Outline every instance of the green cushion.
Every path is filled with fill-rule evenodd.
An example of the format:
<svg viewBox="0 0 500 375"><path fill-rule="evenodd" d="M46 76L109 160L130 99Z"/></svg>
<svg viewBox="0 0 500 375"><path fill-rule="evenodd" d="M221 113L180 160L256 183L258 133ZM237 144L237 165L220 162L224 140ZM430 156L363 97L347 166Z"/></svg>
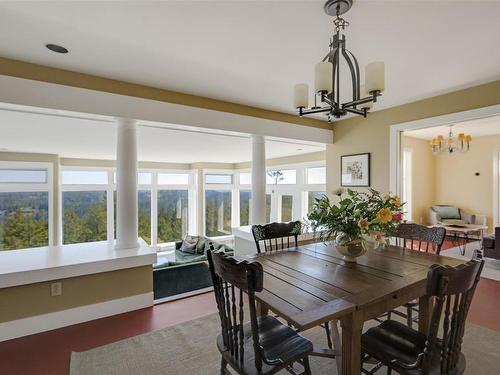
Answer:
<svg viewBox="0 0 500 375"><path fill-rule="evenodd" d="M454 219L445 219L441 221L443 222L442 223L446 225L459 226L466 226L467 224L464 220Z"/></svg>
<svg viewBox="0 0 500 375"><path fill-rule="evenodd" d="M196 246L196 253L200 254L204 254L205 250L206 242L206 237L202 236L200 236Z"/></svg>
<svg viewBox="0 0 500 375"><path fill-rule="evenodd" d="M436 212L442 220L451 219L461 219L460 212L458 208L457 207L449 206L434 206L433 205L432 210Z"/></svg>

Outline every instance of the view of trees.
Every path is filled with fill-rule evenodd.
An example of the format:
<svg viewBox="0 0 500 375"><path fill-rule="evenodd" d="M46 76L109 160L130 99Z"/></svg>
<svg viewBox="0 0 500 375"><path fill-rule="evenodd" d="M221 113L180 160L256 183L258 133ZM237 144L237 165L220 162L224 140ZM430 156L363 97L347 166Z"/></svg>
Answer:
<svg viewBox="0 0 500 375"><path fill-rule="evenodd" d="M13 249L46 246L48 245L48 192L5 192L0 194L0 250L9 250Z"/></svg>
<svg viewBox="0 0 500 375"><path fill-rule="evenodd" d="M158 193L158 243L172 242L177 240L181 240L187 232L188 216L188 190L160 190Z"/></svg>
<svg viewBox="0 0 500 375"><path fill-rule="evenodd" d="M231 222L231 215L232 195L231 191L205 190L205 204L206 236L210 237L228 235L232 233Z"/></svg>
<svg viewBox="0 0 500 375"><path fill-rule="evenodd" d="M246 191L242 190L241 192L240 190L240 225L242 226L249 225L250 221L250 209L251 191Z"/></svg>
<svg viewBox="0 0 500 375"><path fill-rule="evenodd" d="M69 191L62 194L63 210L63 243L67 244L106 240L107 238L107 216L106 191Z"/></svg>
<svg viewBox="0 0 500 375"><path fill-rule="evenodd" d="M282 195L281 198L281 221L283 222L287 222L292 221L293 200L293 196L291 195Z"/></svg>

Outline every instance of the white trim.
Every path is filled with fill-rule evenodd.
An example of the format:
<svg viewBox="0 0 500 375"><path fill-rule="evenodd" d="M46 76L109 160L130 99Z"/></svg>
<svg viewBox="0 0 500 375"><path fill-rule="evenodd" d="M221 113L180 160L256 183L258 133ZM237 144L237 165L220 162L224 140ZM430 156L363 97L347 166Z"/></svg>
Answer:
<svg viewBox="0 0 500 375"><path fill-rule="evenodd" d="M167 297L162 298L154 300L155 305L180 299L205 293L213 291L213 287L208 287L206 288L199 289L192 291L188 292Z"/></svg>
<svg viewBox="0 0 500 375"><path fill-rule="evenodd" d="M500 202L499 198L500 190L500 175L499 171L500 165L500 149L495 149L493 157L493 166L492 164L493 172L493 209L492 213L493 223L493 227L499 226L500 218Z"/></svg>
<svg viewBox="0 0 500 375"><path fill-rule="evenodd" d="M392 193L401 194L400 180L401 162L401 133L405 131L447 125L455 123L489 117L500 114L500 105L494 105L492 106L484 107L466 111L459 112L412 121L391 125L390 130L390 177L389 186Z"/></svg>
<svg viewBox="0 0 500 375"><path fill-rule="evenodd" d="M3 341L60 328L105 317L123 313L148 307L153 306L153 293L149 292L143 294L111 300L99 303L77 307L69 309L30 317L6 322L0 323L0 341Z"/></svg>

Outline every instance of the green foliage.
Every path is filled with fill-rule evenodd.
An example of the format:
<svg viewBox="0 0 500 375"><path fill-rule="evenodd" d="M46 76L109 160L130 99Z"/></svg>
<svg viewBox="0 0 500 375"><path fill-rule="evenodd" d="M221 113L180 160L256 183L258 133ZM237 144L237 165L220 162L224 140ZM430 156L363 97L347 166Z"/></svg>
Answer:
<svg viewBox="0 0 500 375"><path fill-rule="evenodd" d="M320 238L325 241L329 240L341 235L347 240L350 241L361 238L364 235L370 235L377 234L385 236L389 236L394 234L402 218L402 205L398 197L387 195L383 197L380 193L372 189L367 192L360 192L348 189L346 193L343 189L339 189L334 193L339 197L339 201L336 205L325 195L319 198L315 198L312 211L308 215L309 223L306 224L312 227L315 233L319 233Z"/></svg>
<svg viewBox="0 0 500 375"><path fill-rule="evenodd" d="M206 228L205 233L208 237L228 235L231 234L231 192L229 191L206 190L205 195L205 210Z"/></svg>
<svg viewBox="0 0 500 375"><path fill-rule="evenodd" d="M3 230L3 241L0 242L0 250L8 250L44 246L48 246L48 223L47 219L36 219L31 213L25 214L22 209L18 209L13 216L12 216L2 224Z"/></svg>

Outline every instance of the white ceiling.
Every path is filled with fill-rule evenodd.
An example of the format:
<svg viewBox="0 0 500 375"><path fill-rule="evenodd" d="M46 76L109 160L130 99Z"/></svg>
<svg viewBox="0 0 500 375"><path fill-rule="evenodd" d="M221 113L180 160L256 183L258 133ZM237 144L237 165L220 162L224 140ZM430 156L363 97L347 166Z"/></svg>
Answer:
<svg viewBox="0 0 500 375"><path fill-rule="evenodd" d="M500 116L493 116L491 117L453 124L452 127L454 135L461 133L464 133L470 135L474 138L475 137L487 136L500 134ZM427 140L432 139L439 135L447 136L451 127L448 125L446 126L439 126L409 131L405 131L403 135Z"/></svg>
<svg viewBox="0 0 500 375"><path fill-rule="evenodd" d="M116 124L105 117L74 116L60 111L48 111L26 112L13 107L8 109L0 109L0 151L26 152L58 154L62 157L73 158L114 160L116 156ZM180 163L212 162L231 163L251 161L251 141L248 134L173 125L141 122L138 128L138 156L141 161ZM325 145L275 138L268 138L266 144L266 158L274 158L320 151L325 149Z"/></svg>
<svg viewBox="0 0 500 375"><path fill-rule="evenodd" d="M332 27L330 18L322 12L323 1L275 1L135 1L85 2L72 1L0 2L0 55L7 57L159 87L292 113L292 89L295 82L313 82L313 66L325 55ZM346 17L351 24L347 32L347 46L357 57L361 67L372 61L383 60L386 64L386 91L375 108L383 108L499 79L500 54L499 1L356 1ZM45 43L60 43L70 50L69 55L58 55L44 48Z"/></svg>

